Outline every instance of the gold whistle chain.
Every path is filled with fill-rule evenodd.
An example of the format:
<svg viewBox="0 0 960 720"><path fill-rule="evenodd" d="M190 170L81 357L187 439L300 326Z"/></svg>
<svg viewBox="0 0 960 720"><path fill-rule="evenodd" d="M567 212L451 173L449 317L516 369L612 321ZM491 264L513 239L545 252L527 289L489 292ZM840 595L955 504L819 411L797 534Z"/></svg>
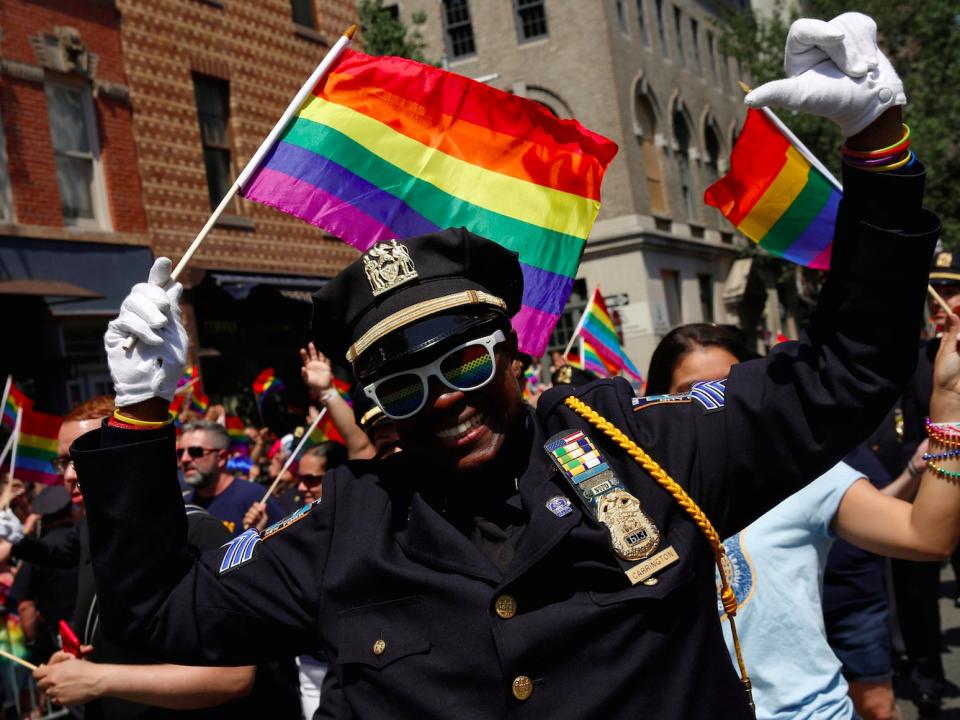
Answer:
<svg viewBox="0 0 960 720"><path fill-rule="evenodd" d="M752 687L745 665L734 618L737 610L737 599L731 588L722 560L726 553L721 539L707 516L681 486L648 454L622 431L584 402L573 396L569 396L563 401L567 406L605 434L624 450L665 490L669 493L702 531L713 551L721 580L721 600L729 621L742 684L746 691L751 710L755 709L752 696Z"/></svg>

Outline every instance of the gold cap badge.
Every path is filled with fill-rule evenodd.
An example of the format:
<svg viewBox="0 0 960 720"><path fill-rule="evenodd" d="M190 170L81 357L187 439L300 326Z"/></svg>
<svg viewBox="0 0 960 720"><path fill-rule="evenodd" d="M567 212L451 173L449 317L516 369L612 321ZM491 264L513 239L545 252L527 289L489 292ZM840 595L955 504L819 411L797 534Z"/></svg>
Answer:
<svg viewBox="0 0 960 720"><path fill-rule="evenodd" d="M948 252L942 252L937 255L935 263L936 267L950 267L952 264L952 253Z"/></svg>
<svg viewBox="0 0 960 720"><path fill-rule="evenodd" d="M418 277L416 270L407 248L395 239L385 242L378 243L371 247L363 256L363 266L374 297L387 292L400 285Z"/></svg>

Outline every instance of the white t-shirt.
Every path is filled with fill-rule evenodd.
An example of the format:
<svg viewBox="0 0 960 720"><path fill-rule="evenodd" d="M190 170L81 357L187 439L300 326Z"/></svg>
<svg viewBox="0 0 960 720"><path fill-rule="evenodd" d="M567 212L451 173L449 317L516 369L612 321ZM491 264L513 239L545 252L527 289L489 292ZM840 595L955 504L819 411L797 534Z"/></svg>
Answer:
<svg viewBox="0 0 960 720"><path fill-rule="evenodd" d="M841 665L828 644L822 612L821 597L824 568L833 538L830 527L843 495L862 474L841 462L819 478L784 501L724 543L732 572L727 572L738 601L736 623L748 673L751 677L758 720L846 719L855 717L853 707L847 694L848 686L841 673ZM736 664L729 624L718 597L718 607L730 655Z"/></svg>

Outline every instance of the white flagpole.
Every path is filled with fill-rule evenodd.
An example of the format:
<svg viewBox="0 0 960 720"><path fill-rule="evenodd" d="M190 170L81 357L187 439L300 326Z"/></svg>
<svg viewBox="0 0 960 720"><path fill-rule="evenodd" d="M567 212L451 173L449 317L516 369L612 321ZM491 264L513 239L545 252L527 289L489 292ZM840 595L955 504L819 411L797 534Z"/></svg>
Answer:
<svg viewBox="0 0 960 720"><path fill-rule="evenodd" d="M764 113L787 138L794 146L802 156L806 159L824 175L836 188L842 192L842 185L826 167L773 112L769 107L761 108ZM743 93L749 93L752 89L741 81L738 83Z"/></svg>
<svg viewBox="0 0 960 720"><path fill-rule="evenodd" d="M270 486L260 502L265 503L273 493L280 481L280 479L289 468L299 454L307 440L318 425L320 421L325 415L327 411L327 407L323 407L320 411L315 419L305 431L299 443L285 462L278 474L276 478Z"/></svg>
<svg viewBox="0 0 960 720"><path fill-rule="evenodd" d="M0 415L2 415L4 409L7 401L12 384L12 374L8 374L5 383L2 395L2 398L0 398Z"/></svg>
<svg viewBox="0 0 960 720"><path fill-rule="evenodd" d="M12 432L9 438L2 451L0 451L0 468L2 468L3 464L6 459L9 452L10 452L15 440L15 434Z"/></svg>
<svg viewBox="0 0 960 720"><path fill-rule="evenodd" d="M11 453L10 476L11 480L15 478L15 470L17 454L17 445L19 444L23 409L18 407L18 408L13 437L15 438L12 447Z"/></svg>
<svg viewBox="0 0 960 720"><path fill-rule="evenodd" d="M564 357L568 354L572 347L585 320L587 313L587 309L590 307L597 292L599 292L598 286L590 297L588 304L584 309L572 334L570 340L563 353ZM581 362L582 360L582 347L581 349Z"/></svg>
<svg viewBox="0 0 960 720"><path fill-rule="evenodd" d="M354 23L345 31L319 64L289 104L273 128L247 163L236 180L227 192L175 267L171 274L171 283L176 281L232 199L243 187L257 169L264 156L272 147L291 119L300 109L309 94L342 54L358 28ZM124 342L123 348L128 351L135 345L135 338L130 337Z"/></svg>

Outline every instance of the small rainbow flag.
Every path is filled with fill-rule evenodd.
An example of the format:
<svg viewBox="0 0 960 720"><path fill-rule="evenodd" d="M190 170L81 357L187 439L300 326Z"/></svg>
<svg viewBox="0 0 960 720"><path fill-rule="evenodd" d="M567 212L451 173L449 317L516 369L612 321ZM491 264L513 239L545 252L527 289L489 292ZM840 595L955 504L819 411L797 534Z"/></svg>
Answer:
<svg viewBox="0 0 960 720"><path fill-rule="evenodd" d="M621 346L619 337L599 288L597 287L579 322L575 335L579 334L585 342L583 355L584 369L606 376L615 374L622 370L642 382L642 376Z"/></svg>
<svg viewBox="0 0 960 720"><path fill-rule="evenodd" d="M9 391L2 409L2 418L0 418L0 424L13 430L15 424L18 408L25 412L31 410L33 406L33 401L22 393L11 383L9 387Z"/></svg>
<svg viewBox="0 0 960 720"><path fill-rule="evenodd" d="M269 392L275 392L283 390L284 386L281 380L276 376L273 368L266 368L258 374L253 382L252 387L255 398L258 404L262 407L263 400Z"/></svg>
<svg viewBox="0 0 960 720"><path fill-rule="evenodd" d="M814 269L828 269L835 225L841 193L827 177L808 161L763 111L750 109L743 129L733 149L730 162L730 172L707 189L704 196L706 203L719 209L737 229L771 254Z"/></svg>
<svg viewBox="0 0 960 720"><path fill-rule="evenodd" d="M225 418L225 425L230 441L229 446L231 450L247 451L249 449L250 439L245 432L246 425L240 417L228 414Z"/></svg>
<svg viewBox="0 0 960 720"><path fill-rule="evenodd" d="M199 369L195 364L190 364L185 367L183 374L177 383L177 388L179 388L194 380L199 378Z"/></svg>
<svg viewBox="0 0 960 720"><path fill-rule="evenodd" d="M551 332L568 299L584 246L600 206L600 186L605 170L618 150L616 144L571 120L559 119L538 103L434 67L395 57L373 57L348 49L314 90L242 191L244 196L315 224L364 252L377 241L414 236L461 225L518 253L524 277L523 306L513 319L523 353L542 356Z"/></svg>
<svg viewBox="0 0 960 720"><path fill-rule="evenodd" d="M337 429L328 413L318 424L316 428L310 434L303 447L303 452L311 448L326 442L336 442L341 444L345 444L344 439Z"/></svg>
<svg viewBox="0 0 960 720"><path fill-rule="evenodd" d="M15 477L26 482L36 482L53 486L61 481L53 463L57 457L58 434L61 423L61 417L31 410L25 410L22 419L19 439L17 445L16 466L13 470Z"/></svg>
<svg viewBox="0 0 960 720"><path fill-rule="evenodd" d="M208 396L197 386L193 386L190 391L190 402L189 409L201 414L206 413L209 407L210 403Z"/></svg>

